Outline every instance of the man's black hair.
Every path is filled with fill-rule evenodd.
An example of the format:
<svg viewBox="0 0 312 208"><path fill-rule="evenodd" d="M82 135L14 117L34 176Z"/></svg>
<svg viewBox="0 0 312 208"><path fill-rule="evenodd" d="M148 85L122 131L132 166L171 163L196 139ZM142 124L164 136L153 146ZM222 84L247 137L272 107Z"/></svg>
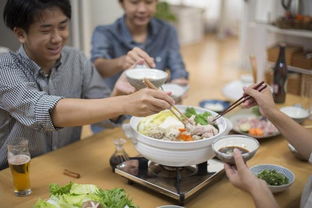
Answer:
<svg viewBox="0 0 312 208"><path fill-rule="evenodd" d="M27 32L30 26L35 20L35 18L38 18L43 10L55 7L60 9L64 14L66 16L70 19L71 17L71 5L69 0L7 0L7 2L4 9L3 18L6 25L8 27L12 30L16 27L22 28Z"/></svg>

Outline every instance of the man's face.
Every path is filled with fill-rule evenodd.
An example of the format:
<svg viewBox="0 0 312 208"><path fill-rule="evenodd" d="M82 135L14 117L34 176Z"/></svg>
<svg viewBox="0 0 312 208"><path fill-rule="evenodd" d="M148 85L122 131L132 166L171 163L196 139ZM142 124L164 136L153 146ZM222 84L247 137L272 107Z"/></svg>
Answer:
<svg viewBox="0 0 312 208"><path fill-rule="evenodd" d="M156 10L157 0L124 0L121 4L125 12L127 19L127 21L131 24L135 26L146 26L149 22L153 15L155 14Z"/></svg>
<svg viewBox="0 0 312 208"><path fill-rule="evenodd" d="M23 32L17 34L20 42L24 44L25 49L28 55L39 65L43 64L52 63L59 59L61 54L62 49L67 39L69 34L68 25L68 19L59 8L51 8L43 11L35 20L30 26L28 32L21 30Z"/></svg>

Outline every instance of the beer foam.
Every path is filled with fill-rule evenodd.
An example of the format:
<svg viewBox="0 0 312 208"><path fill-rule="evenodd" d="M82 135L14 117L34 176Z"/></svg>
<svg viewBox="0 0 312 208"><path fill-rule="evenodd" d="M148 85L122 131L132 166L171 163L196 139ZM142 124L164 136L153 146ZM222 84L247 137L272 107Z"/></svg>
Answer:
<svg viewBox="0 0 312 208"><path fill-rule="evenodd" d="M9 163L13 165L21 165L26 163L30 161L30 156L26 155L15 155L11 157L8 160Z"/></svg>

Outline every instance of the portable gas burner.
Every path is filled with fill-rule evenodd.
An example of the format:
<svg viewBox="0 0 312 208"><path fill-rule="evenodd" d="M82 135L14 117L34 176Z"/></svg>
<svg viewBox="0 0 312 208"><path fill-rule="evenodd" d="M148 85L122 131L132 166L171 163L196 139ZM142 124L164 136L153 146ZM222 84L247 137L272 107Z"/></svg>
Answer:
<svg viewBox="0 0 312 208"><path fill-rule="evenodd" d="M177 200L182 206L185 201L205 187L209 184L219 179L224 173L224 168L223 163L215 159L211 159L206 162L197 165L184 167L171 167L157 164L142 157L135 157L118 165L115 169L115 173L127 178L129 183L135 183L140 184L153 190Z"/></svg>

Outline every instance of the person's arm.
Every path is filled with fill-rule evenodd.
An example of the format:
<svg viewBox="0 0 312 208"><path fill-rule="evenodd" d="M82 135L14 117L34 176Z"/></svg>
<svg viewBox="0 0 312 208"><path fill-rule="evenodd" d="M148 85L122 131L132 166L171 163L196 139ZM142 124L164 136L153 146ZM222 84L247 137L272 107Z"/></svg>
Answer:
<svg viewBox="0 0 312 208"><path fill-rule="evenodd" d="M113 118L123 114L127 114L139 116L144 116L156 113L161 110L169 108L174 102L172 98L164 92L148 89L144 89L129 95L99 99L77 99L65 98L55 95L49 95L45 92L38 89L36 83L30 80L24 72L12 63L1 67L0 74L0 107L7 112L20 123L28 127L44 131L53 131L57 127L75 126L104 120L109 118ZM89 91L89 96L95 92L94 86Z"/></svg>
<svg viewBox="0 0 312 208"><path fill-rule="evenodd" d="M110 34L105 27L99 26L94 30L91 43L92 43L91 58L92 61L103 78L104 77L110 77L129 68L133 65L139 61L143 60L149 66L153 68L155 67L155 64L153 58L149 56L146 52L141 49L136 47L131 50L126 54L122 56L118 57L113 57L116 55L112 54L113 48L112 50L113 45L111 44L112 40L111 39Z"/></svg>
<svg viewBox="0 0 312 208"><path fill-rule="evenodd" d="M245 93L252 96L256 102L259 106L261 111L274 125L296 149L302 155L307 159L309 158L312 151L312 134L307 130L285 114L280 111L275 105L273 100L272 95L269 89L265 89L263 92L259 92L251 87L244 89ZM249 107L255 104L253 102L245 103L245 107Z"/></svg>
<svg viewBox="0 0 312 208"><path fill-rule="evenodd" d="M257 178L249 169L243 160L240 151L234 148L234 156L236 167L225 164L225 168L226 174L232 184L236 187L250 194L257 208L278 208L279 206L275 200L273 195L267 186L266 182L262 180Z"/></svg>
<svg viewBox="0 0 312 208"><path fill-rule="evenodd" d="M94 60L94 64L96 68L103 78L104 77L110 77L116 74L117 73L124 71L126 69L127 65L126 66L125 56L121 56L121 57L111 59L103 58L97 58Z"/></svg>
<svg viewBox="0 0 312 208"><path fill-rule="evenodd" d="M138 116L145 116L153 114L165 109L169 108L174 102L170 96L165 93L161 91L154 90L148 89L143 89L139 91L130 95L121 96L105 98L101 99L72 99L66 98L59 100L53 109L51 115L53 124L56 127L79 126L97 122L111 118L115 118L119 116L124 114Z"/></svg>

